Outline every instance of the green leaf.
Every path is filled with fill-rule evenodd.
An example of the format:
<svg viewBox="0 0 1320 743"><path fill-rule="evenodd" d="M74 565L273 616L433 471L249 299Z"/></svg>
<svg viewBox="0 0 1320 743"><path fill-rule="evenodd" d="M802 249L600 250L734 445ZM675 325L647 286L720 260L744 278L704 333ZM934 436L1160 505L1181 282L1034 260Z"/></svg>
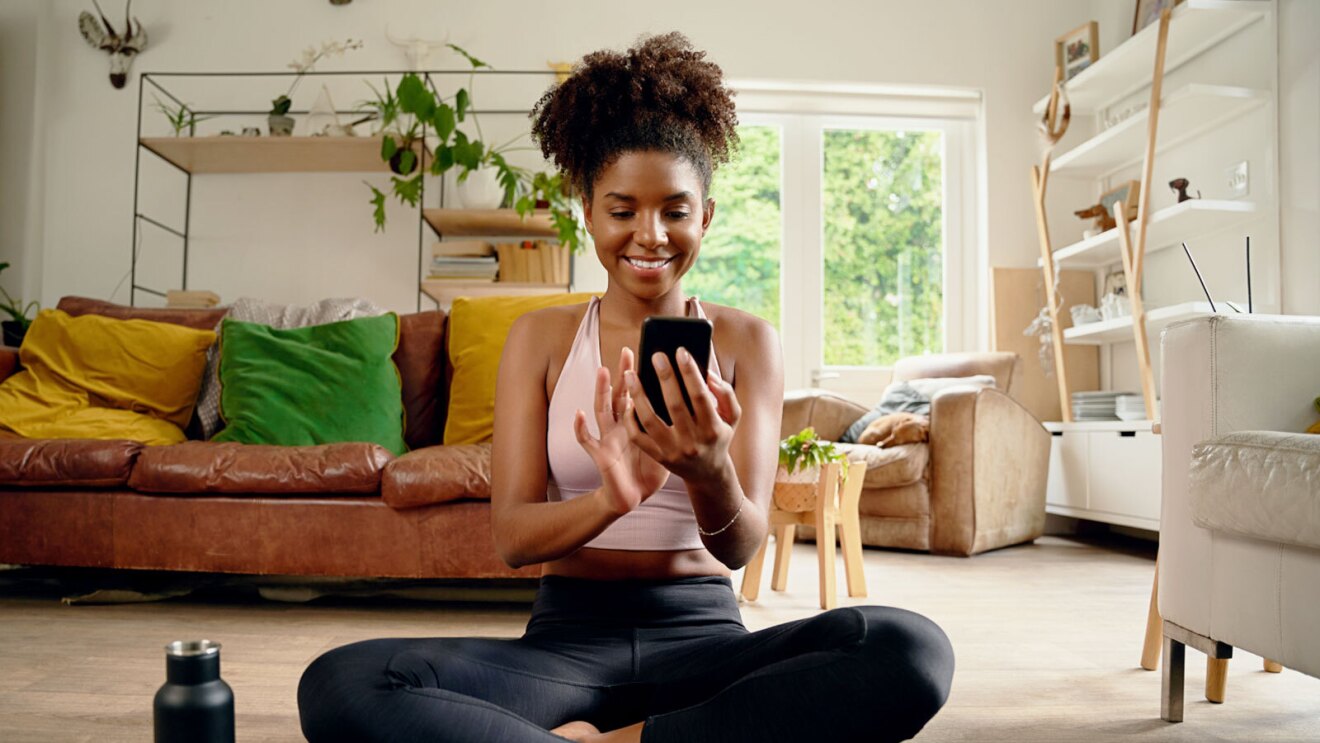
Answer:
<svg viewBox="0 0 1320 743"><path fill-rule="evenodd" d="M402 79L397 87L397 96L401 110L406 113L417 114L421 108L425 106L428 98L434 106L434 97L426 88L420 77L414 74L408 74Z"/></svg>
<svg viewBox="0 0 1320 743"><path fill-rule="evenodd" d="M410 178L406 179L396 177L392 177L393 188L394 194L404 202L412 206L416 206L420 200L423 176L420 173Z"/></svg>
<svg viewBox="0 0 1320 743"><path fill-rule="evenodd" d="M460 122L464 120L467 111L470 106L470 97L466 89L460 88L457 92L455 100L455 106L457 118Z"/></svg>
<svg viewBox="0 0 1320 743"><path fill-rule="evenodd" d="M445 45L455 51L467 59L474 70L482 67L490 68L490 65L474 57L462 48L454 44L450 43Z"/></svg>
<svg viewBox="0 0 1320 743"><path fill-rule="evenodd" d="M386 134L383 138L380 152L382 160L389 162L398 150L398 145L393 136Z"/></svg>
<svg viewBox="0 0 1320 743"><path fill-rule="evenodd" d="M369 183L367 184L373 195L369 202L373 205L373 216L375 224L375 232L383 231L386 221L385 202L386 198L384 193Z"/></svg>
<svg viewBox="0 0 1320 743"><path fill-rule="evenodd" d="M452 168L455 162L453 147L443 146L437 148L435 155L433 170L437 175L442 174Z"/></svg>
<svg viewBox="0 0 1320 743"><path fill-rule="evenodd" d="M447 141L456 128L454 109L447 105L442 103L436 107L434 114L431 119L432 125L442 142Z"/></svg>
<svg viewBox="0 0 1320 743"><path fill-rule="evenodd" d="M415 166L417 157L415 152L411 150L403 150L400 155L399 166L399 170L404 173L410 173Z"/></svg>

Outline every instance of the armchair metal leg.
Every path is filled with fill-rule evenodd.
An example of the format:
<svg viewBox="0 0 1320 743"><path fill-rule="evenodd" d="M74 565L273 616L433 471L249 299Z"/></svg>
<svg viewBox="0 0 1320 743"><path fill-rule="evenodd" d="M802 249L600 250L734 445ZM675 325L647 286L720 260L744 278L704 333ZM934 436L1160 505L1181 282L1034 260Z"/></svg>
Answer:
<svg viewBox="0 0 1320 743"><path fill-rule="evenodd" d="M1168 722L1183 722L1185 644L1165 635L1163 639L1163 654L1161 708L1161 718Z"/></svg>

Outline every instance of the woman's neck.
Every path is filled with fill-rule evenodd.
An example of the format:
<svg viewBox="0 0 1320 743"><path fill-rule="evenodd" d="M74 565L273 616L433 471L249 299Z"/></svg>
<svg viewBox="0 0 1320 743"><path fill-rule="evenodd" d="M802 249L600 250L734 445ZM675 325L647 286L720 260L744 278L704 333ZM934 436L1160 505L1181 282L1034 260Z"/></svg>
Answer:
<svg viewBox="0 0 1320 743"><path fill-rule="evenodd" d="M639 327L644 319L652 315L682 316L686 314L686 297L680 285L675 285L672 290L663 296L652 299L641 298L612 286L608 287L601 299L602 316L611 318L610 324L634 328Z"/></svg>

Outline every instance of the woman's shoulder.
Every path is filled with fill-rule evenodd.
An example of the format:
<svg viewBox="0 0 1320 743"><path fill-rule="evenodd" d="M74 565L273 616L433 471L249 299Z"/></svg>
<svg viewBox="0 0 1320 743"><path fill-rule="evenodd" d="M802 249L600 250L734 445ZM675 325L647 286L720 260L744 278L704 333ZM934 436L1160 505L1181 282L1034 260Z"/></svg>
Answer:
<svg viewBox="0 0 1320 743"><path fill-rule="evenodd" d="M777 343L777 331L772 324L758 316L736 308L703 301L701 305L714 328L715 337L714 341L717 346L721 345L721 340L745 348L758 347L771 342Z"/></svg>
<svg viewBox="0 0 1320 743"><path fill-rule="evenodd" d="M544 337L548 334L553 335L565 332L575 332L581 322L590 303L586 302L574 304L560 305L541 308L524 313L515 320L513 329L538 337Z"/></svg>

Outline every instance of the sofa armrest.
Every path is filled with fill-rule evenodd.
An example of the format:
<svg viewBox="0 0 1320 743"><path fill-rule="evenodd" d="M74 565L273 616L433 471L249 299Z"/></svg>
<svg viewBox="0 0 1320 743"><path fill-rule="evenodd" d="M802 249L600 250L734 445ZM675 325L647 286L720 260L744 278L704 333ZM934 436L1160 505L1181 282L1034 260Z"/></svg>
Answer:
<svg viewBox="0 0 1320 743"><path fill-rule="evenodd" d="M807 389L785 393L781 426L781 439L797 433L808 426L814 427L819 438L826 441L837 441L850 425L867 412L868 408L831 392L818 389Z"/></svg>
<svg viewBox="0 0 1320 743"><path fill-rule="evenodd" d="M0 381L2 381L15 373L20 369L19 358L19 349L6 346L0 346Z"/></svg>
<svg viewBox="0 0 1320 743"><path fill-rule="evenodd" d="M967 556L990 549L1036 539L1044 532L1045 502L1051 435L1032 414L1002 390L957 387L936 394L932 401L930 439L931 552Z"/></svg>
<svg viewBox="0 0 1320 743"><path fill-rule="evenodd" d="M1316 420L1312 402L1320 391L1320 317L1245 315L1213 315L1170 325L1162 336L1161 416L1162 486L1159 606L1163 615L1192 630L1207 629L1210 617L1212 533L1193 524L1189 488L1189 469L1195 444L1241 430L1302 432Z"/></svg>

